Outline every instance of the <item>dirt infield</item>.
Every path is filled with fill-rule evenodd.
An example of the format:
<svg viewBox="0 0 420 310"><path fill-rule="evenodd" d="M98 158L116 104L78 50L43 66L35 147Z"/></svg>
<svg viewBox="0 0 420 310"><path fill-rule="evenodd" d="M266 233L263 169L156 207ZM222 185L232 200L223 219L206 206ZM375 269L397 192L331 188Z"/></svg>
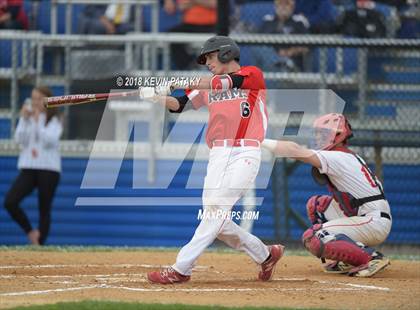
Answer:
<svg viewBox="0 0 420 310"><path fill-rule="evenodd" d="M83 252L0 251L0 306L4 308L21 305L52 303L63 301L78 301L87 299L129 301L153 303L172 303L237 306L308 307L338 309L420 309L420 262L404 261L393 261L389 267L374 278L353 278L343 275L327 275L321 271L319 261L312 257L294 256L285 256L281 261L272 282L264 283L256 281L257 266L243 254L220 253L210 252L201 257L190 282L182 285L158 286L149 284L145 277L145 273L160 266L172 263L176 256L176 252L143 251Z"/></svg>

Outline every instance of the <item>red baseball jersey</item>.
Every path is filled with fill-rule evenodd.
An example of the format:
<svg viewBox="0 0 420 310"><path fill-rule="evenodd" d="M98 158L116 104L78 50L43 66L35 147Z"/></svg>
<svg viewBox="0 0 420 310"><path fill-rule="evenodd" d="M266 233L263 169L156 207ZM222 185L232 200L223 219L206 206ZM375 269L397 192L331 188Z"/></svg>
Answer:
<svg viewBox="0 0 420 310"><path fill-rule="evenodd" d="M194 109L198 109L203 106L207 106L209 110L209 118L206 136L206 141L209 147L212 147L212 141L216 140L231 139L250 139L257 140L261 142L264 140L268 121L266 106L266 87L262 71L258 68L254 66L245 66L240 68L234 75L238 75L243 77L243 81L240 89L232 88L227 89L199 90L186 90L186 93ZM222 85L230 82L222 81Z"/></svg>

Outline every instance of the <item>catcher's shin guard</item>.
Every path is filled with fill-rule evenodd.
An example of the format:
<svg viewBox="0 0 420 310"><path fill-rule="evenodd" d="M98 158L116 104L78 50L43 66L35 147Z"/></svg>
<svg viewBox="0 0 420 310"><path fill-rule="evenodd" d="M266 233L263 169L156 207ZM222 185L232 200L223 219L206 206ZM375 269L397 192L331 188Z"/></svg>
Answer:
<svg viewBox="0 0 420 310"><path fill-rule="evenodd" d="M350 238L343 234L333 235L329 235L327 231L322 231L322 225L318 224L305 231L302 237L303 244L308 251L319 258L331 259L332 260L344 262L353 266L357 266L368 263L372 257L370 253L360 247Z"/></svg>

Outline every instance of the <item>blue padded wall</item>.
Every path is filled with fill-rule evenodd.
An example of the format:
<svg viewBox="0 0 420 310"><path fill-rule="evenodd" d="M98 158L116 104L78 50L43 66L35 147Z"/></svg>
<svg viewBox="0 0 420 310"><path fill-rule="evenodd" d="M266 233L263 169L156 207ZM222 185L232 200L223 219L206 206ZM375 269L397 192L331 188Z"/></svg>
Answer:
<svg viewBox="0 0 420 310"><path fill-rule="evenodd" d="M47 243L54 245L62 244L81 245L158 246L182 246L191 238L195 229L198 224L197 215L200 206L105 206L75 206L76 197L106 196L111 197L174 197L178 196L201 197L201 189L185 189L192 161L184 161L168 189L160 190L152 189L144 190L132 189L132 161L126 159L122 164L115 190L79 189L81 184L87 163L87 159L71 158L64 158L63 163L63 172L53 205L51 233ZM272 196L270 190L259 190L257 194L266 196L264 203L260 208L260 219L254 223L255 233L266 239L272 239L274 235L272 213ZM0 244L27 244L26 238L18 226L13 222L3 208L0 208ZM0 157L0 201L3 206L4 196L17 174L15 157ZM31 221L36 224L38 219L36 197L36 192L22 201L22 207L26 210ZM175 161L167 161L157 162L158 175L164 175L167 168L174 165ZM206 163L202 161L199 165L204 175ZM197 182L203 182L202 178Z"/></svg>
<svg viewBox="0 0 420 310"><path fill-rule="evenodd" d="M174 197L178 196L201 197L201 189L184 189L190 170L192 161L184 161L169 188L165 190L150 189L146 190L132 189L132 161L126 159L122 164L115 190L79 189L87 163L87 158L64 158L63 163L63 171L61 181L55 197L50 238L48 244L144 246L182 246L190 239L198 223L197 218L198 206L140 206L136 207L120 206L75 206L76 197L106 196L111 197L142 197L159 196ZM387 197L391 205L393 217L393 227L387 242L410 244L420 244L420 217L416 211L420 203L420 193L418 192L420 176L420 166L386 165L383 170L385 179L384 185ZM289 179L289 193L291 205L302 217L306 216L305 204L308 198L315 194L326 193L325 189L315 184L311 178L309 166L301 164ZM270 183L267 189L257 189L257 196L264 197L264 202L259 208L259 219L254 222L254 233L264 239L274 239L274 223L273 200ZM26 244L26 238L4 209L0 207L0 244ZM0 157L0 200L2 204L6 192L17 174L15 157ZM38 217L35 192L23 201L22 206L28 213L30 219L36 223ZM303 231L293 219L290 223L290 237L295 240L299 240ZM177 162L168 160L157 163L160 175ZM206 162L199 162L200 170L205 173ZM266 165L261 169L270 169ZM203 182L201 177L197 182Z"/></svg>

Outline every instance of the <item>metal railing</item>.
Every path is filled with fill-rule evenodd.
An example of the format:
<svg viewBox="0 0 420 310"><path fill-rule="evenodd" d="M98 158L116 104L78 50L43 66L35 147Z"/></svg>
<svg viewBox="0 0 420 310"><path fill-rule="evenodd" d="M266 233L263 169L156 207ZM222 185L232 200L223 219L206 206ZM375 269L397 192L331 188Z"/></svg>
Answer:
<svg viewBox="0 0 420 310"><path fill-rule="evenodd" d="M30 32L2 31L0 35L0 40L10 40L12 44L12 68L0 70L0 78L11 80L11 97L12 127L15 123L18 92L18 81L27 76L35 77L36 84L48 84L61 85L65 86L65 92L69 92L69 85L72 79L70 69L70 54L74 48L89 46L113 45L122 47L124 52L125 67L115 74L132 72L132 74L145 75L179 74L181 72L170 72L170 62L168 50L171 43L191 43L204 42L211 34L163 33L131 33L123 36L117 35L50 35ZM367 83L367 60L368 54L388 51L417 53L420 46L420 40L410 39L352 39L335 36L317 36L307 35L295 36L247 34L231 36L240 44L245 45L272 44L289 46L294 45L313 47L320 47L320 63L319 72L301 72L297 73L281 72L266 72L266 78L270 80L290 81L297 83L310 83L321 88L326 88L330 85L339 85L353 87L358 90L358 101L360 105L360 111L364 110L363 105L366 101L366 93L370 90L384 88L420 90L420 86L416 84L401 85L379 84ZM46 48L62 48L65 55L65 67L63 74L48 76L42 71ZM345 75L342 71L342 63L341 49L347 47L358 48L357 73ZM327 72L325 55L327 47L337 47L337 61L336 72ZM134 47L140 43L147 52L142 56L143 63L141 67L137 66L139 62L135 59ZM161 71L157 71L157 59L158 53L163 53L163 67ZM197 74L197 72L189 73L182 71L182 75ZM18 56L18 47L22 49L22 54Z"/></svg>
<svg viewBox="0 0 420 310"><path fill-rule="evenodd" d="M38 33L30 33L11 31L1 31L0 40L10 40L12 45L11 61L12 65L10 69L4 69L0 71L0 77L11 80L11 101L12 131L17 115L18 81L27 76L35 77L36 84L48 84L61 85L65 86L65 92L69 92L69 85L72 79L69 60L72 49L87 46L113 45L124 47L125 67L115 74L130 72L136 75L162 75L173 74L192 75L203 74L203 72L170 72L169 59L163 59L163 70L157 71L157 51L167 51L170 43L191 43L204 42L210 34L187 34L133 33L122 36L102 35L49 35ZM239 44L264 44L314 46L320 46L320 69L319 73L309 72L292 73L286 72L267 72L265 75L268 80L291 81L297 83L310 83L321 88L326 88L330 85L341 85L357 89L360 111L364 111L363 106L366 101L366 93L373 90L386 89L415 91L420 90L420 86L416 84L373 84L367 82L367 59L368 53L377 53L392 49L398 49L398 53L409 53L417 55L420 44L420 40L406 39L351 39L334 36L299 36L263 35L236 35L232 36ZM337 60L341 59L340 55L343 47L354 47L359 49L357 61L357 73L344 75L338 60L335 72L327 73L325 52L326 48L332 46L337 46ZM65 56L65 69L62 75L47 76L42 72L45 49L50 47L64 48ZM144 57L142 68L136 67L133 49L136 44L142 44L149 52L149 57ZM23 50L18 60L18 47ZM164 58L169 58L168 53L163 53ZM380 119L377 123L377 127L381 125Z"/></svg>

